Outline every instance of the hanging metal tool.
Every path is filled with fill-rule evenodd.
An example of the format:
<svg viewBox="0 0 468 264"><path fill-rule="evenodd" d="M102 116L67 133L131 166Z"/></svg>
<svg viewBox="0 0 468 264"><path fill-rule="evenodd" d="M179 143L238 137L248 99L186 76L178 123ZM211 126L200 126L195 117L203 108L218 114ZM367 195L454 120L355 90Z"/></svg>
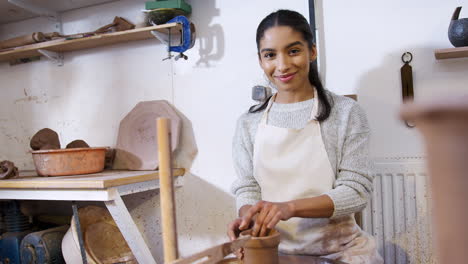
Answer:
<svg viewBox="0 0 468 264"><path fill-rule="evenodd" d="M411 101L413 100L414 96L413 85L413 81L412 68L409 64L412 60L413 59L413 55L409 52L404 52L401 58L404 64L401 68L402 93L402 98L404 102ZM414 127L414 125L409 123L406 120L405 123L410 128Z"/></svg>
<svg viewBox="0 0 468 264"><path fill-rule="evenodd" d="M79 245L82 261L83 264L88 264L88 263L85 246L84 243L83 233L82 233L80 220L79 216L78 207L75 201L72 201L72 207L74 223L76 227L76 230L78 238Z"/></svg>

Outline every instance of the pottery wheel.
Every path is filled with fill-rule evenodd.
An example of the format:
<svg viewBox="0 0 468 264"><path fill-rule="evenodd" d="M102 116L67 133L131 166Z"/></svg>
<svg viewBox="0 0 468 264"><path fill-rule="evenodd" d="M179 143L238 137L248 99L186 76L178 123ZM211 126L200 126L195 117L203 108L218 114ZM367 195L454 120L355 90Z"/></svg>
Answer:
<svg viewBox="0 0 468 264"><path fill-rule="evenodd" d="M162 117L171 119L171 140L172 152L176 149L179 143L179 137L182 120L170 105L164 100L148 101L138 103L125 117L120 124L117 142L115 159L114 164L114 169L147 170L153 170L157 169L159 164L157 147L156 128L156 119Z"/></svg>

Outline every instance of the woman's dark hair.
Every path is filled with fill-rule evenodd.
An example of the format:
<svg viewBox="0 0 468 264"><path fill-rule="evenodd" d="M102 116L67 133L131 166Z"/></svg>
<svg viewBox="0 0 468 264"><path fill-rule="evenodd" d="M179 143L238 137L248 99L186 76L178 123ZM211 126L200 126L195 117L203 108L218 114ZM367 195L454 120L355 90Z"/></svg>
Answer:
<svg viewBox="0 0 468 264"><path fill-rule="evenodd" d="M262 20L257 29L256 38L257 50L260 50L260 42L263 37L266 30L275 26L287 26L302 34L304 40L308 43L308 47L312 48L314 44L314 37L312 33L308 22L300 13L289 10L279 10L270 14ZM308 75L310 83L315 86L320 104L319 103L318 113L316 117L318 121L324 121L329 117L332 106L330 100L327 96L324 88L319 78L318 71L316 65L311 62L310 65L309 75ZM250 113L254 113L265 109L270 98L263 103L264 104L252 106L249 110Z"/></svg>

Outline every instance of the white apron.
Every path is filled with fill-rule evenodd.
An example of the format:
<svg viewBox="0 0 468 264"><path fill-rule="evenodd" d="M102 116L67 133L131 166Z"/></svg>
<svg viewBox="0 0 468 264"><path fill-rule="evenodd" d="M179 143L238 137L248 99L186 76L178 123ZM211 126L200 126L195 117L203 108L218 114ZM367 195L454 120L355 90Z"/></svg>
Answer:
<svg viewBox="0 0 468 264"><path fill-rule="evenodd" d="M253 160L254 176L260 186L263 200L273 202L281 202L318 196L332 189L335 179L335 175L331 166L322 140L319 122L315 120L319 102L315 98L310 120L303 129L291 129L272 126L267 124L269 110L276 97L276 93L271 99L263 115L258 128L255 139ZM350 263L383 263L376 250L375 241L363 232L356 223L353 214L332 220L326 218L300 218L294 217L286 221L280 221L276 227L281 234L280 252L286 254L299 254L320 256L344 261Z"/></svg>

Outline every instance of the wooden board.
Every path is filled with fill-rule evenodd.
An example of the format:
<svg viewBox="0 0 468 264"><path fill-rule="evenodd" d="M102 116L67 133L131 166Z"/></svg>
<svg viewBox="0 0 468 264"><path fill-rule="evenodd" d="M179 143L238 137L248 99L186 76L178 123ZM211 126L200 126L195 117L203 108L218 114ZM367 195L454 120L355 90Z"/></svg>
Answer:
<svg viewBox="0 0 468 264"><path fill-rule="evenodd" d="M87 49L102 46L139 40L149 39L154 37L151 33L151 31L155 30L160 32L167 33L170 28L173 33L177 33L181 28L179 24L175 23L168 23L168 24L146 27L123 31L87 37L79 39L67 40L61 39L33 44L20 47L2 52L0 52L0 61L10 61L15 59L28 58L43 55L37 51L41 49L57 52L64 52Z"/></svg>
<svg viewBox="0 0 468 264"><path fill-rule="evenodd" d="M0 188L17 189L101 189L118 186L135 183L159 179L159 171L135 171L113 170L107 170L102 172L93 174L69 176L49 177L40 177L33 171L21 171L19 178L4 180L0 180ZM184 169L173 169L173 176L180 176L184 175L185 171Z"/></svg>
<svg viewBox="0 0 468 264"><path fill-rule="evenodd" d="M157 134L156 129L156 120L159 118L166 118L170 119L170 132L171 136L170 143L172 151L176 150L179 144L180 133L182 124L182 120L172 106L166 100L156 100L152 101L146 101L140 102L124 117L120 123L116 147L116 155L114 160L113 169L144 170L154 170L158 168L159 164L158 143L156 139Z"/></svg>
<svg viewBox="0 0 468 264"><path fill-rule="evenodd" d="M468 47L461 47L457 48L441 49L435 50L435 55L436 59L441 60L441 59L460 58L467 58L468 56Z"/></svg>

